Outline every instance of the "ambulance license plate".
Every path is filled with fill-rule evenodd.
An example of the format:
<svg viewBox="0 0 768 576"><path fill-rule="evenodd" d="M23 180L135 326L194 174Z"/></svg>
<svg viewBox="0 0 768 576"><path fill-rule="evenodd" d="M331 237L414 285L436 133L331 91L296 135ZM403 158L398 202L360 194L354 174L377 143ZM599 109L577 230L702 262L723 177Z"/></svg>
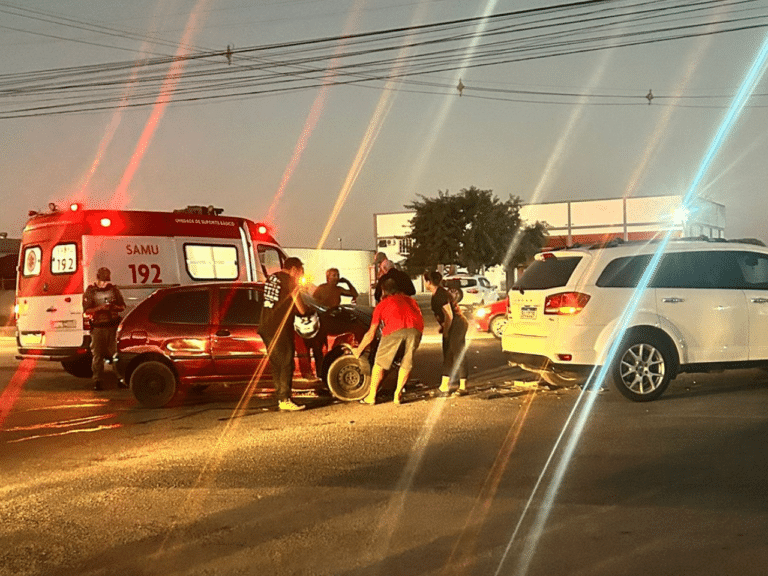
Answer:
<svg viewBox="0 0 768 576"><path fill-rule="evenodd" d="M42 344L43 338L43 332L33 333L21 334L20 339L22 346L37 345Z"/></svg>

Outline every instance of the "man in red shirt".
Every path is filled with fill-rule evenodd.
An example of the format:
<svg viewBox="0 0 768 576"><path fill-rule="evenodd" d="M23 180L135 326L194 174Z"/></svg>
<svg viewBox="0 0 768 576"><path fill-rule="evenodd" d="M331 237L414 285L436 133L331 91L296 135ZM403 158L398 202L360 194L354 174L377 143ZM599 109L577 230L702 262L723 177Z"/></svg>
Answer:
<svg viewBox="0 0 768 576"><path fill-rule="evenodd" d="M370 405L375 404L376 394L385 372L389 370L400 345L404 344L405 351L399 367L394 403L400 405L402 392L412 369L414 351L419 347L424 328L423 317L416 301L409 296L400 292L394 279L387 279L382 286L383 300L375 307L370 327L353 353L357 359L374 338L379 325L382 324L382 337L378 347L371 377L371 385L367 397L360 402Z"/></svg>

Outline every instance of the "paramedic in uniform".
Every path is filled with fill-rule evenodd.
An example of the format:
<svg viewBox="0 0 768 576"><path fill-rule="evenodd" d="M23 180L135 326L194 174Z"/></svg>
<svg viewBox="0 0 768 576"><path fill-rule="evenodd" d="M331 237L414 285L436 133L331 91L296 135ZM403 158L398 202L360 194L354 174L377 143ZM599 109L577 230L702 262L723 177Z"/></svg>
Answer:
<svg viewBox="0 0 768 576"><path fill-rule="evenodd" d="M103 390L104 361L112 358L116 350L116 331L121 318L119 314L125 309L125 303L123 297L117 287L110 282L111 276L110 271L106 266L98 269L95 283L88 286L83 296L83 309L85 313L91 320L91 327L90 334L91 338L90 347L92 355L92 366L94 390Z"/></svg>
<svg viewBox="0 0 768 576"><path fill-rule="evenodd" d="M267 348L274 386L280 411L294 411L304 409L305 405L297 405L291 400L292 384L294 368L295 342L294 320L296 312L303 315L309 310L299 294L300 286L299 280L304 273L303 264L299 258L289 257L284 261L282 269L268 277L264 290L264 300L259 328L259 332Z"/></svg>

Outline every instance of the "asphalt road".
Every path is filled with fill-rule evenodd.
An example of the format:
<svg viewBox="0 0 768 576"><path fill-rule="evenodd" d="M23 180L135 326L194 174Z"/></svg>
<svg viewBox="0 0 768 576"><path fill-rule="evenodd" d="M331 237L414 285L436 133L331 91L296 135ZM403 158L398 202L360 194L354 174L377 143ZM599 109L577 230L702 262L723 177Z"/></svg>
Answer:
<svg viewBox="0 0 768 576"><path fill-rule="evenodd" d="M520 374L504 366L497 341L483 337L471 345L471 395L443 400L432 395L439 379L439 345L428 341L422 346L404 406L391 404L391 387L382 392L382 404L372 407L334 402L320 395L302 399L311 409L293 415L276 412L271 397L255 397L239 405L242 388L212 388L172 409L142 410L125 390L92 391L54 366L37 366L24 374L5 340L0 350L0 575L349 575L528 574L639 575L644 574L763 575L768 564L768 462L766 458L768 375L758 370L679 377L659 401L633 404L611 390L582 394L577 390L547 390L519 380Z"/></svg>

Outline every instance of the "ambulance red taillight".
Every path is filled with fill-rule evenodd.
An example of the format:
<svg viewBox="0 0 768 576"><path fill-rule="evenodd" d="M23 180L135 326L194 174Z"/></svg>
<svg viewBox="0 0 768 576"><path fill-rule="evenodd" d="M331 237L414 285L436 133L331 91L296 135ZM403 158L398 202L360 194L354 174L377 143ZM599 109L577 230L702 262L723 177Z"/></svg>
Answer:
<svg viewBox="0 0 768 576"><path fill-rule="evenodd" d="M563 293L553 294L545 298L544 309L544 314L553 315L574 315L579 313L586 305L590 298L588 294L573 292L565 292Z"/></svg>

